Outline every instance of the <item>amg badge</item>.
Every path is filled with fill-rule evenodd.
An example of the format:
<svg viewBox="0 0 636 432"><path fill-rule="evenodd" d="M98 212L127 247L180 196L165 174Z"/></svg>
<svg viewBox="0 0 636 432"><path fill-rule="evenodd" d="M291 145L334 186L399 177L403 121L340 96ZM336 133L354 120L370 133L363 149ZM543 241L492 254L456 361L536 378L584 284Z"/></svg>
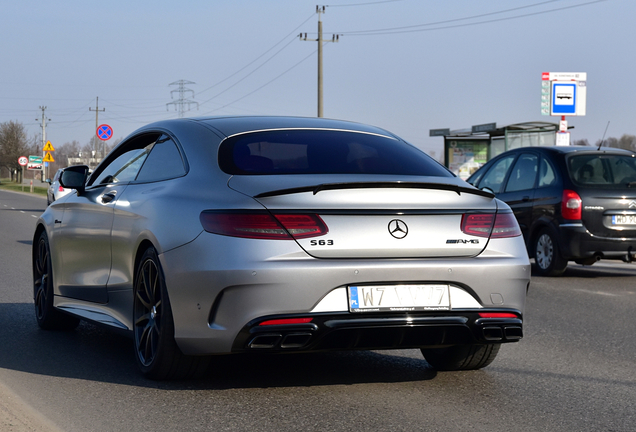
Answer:
<svg viewBox="0 0 636 432"><path fill-rule="evenodd" d="M448 239L446 242L446 244L479 244L479 240L475 239L463 240L465 239Z"/></svg>

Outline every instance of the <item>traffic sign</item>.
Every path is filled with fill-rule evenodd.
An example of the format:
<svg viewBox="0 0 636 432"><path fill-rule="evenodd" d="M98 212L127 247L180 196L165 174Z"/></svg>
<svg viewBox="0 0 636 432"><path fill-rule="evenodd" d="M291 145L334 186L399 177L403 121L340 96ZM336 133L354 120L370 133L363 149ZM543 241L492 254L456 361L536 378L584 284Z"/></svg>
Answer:
<svg viewBox="0 0 636 432"><path fill-rule="evenodd" d="M43 162L43 157L41 156L37 156L31 155L28 158L27 170L42 170Z"/></svg>
<svg viewBox="0 0 636 432"><path fill-rule="evenodd" d="M583 72L564 73L562 72L542 72L541 115L568 116L582 116L586 115L586 97L587 89L586 84L587 78L587 74Z"/></svg>
<svg viewBox="0 0 636 432"><path fill-rule="evenodd" d="M26 156L22 156L18 158L18 162L20 166L26 166L28 163L28 158Z"/></svg>
<svg viewBox="0 0 636 432"><path fill-rule="evenodd" d="M96 133L97 137L101 140L105 141L111 138L113 134L113 130L112 129L109 125L105 124L98 126Z"/></svg>
<svg viewBox="0 0 636 432"><path fill-rule="evenodd" d="M52 145L50 141L47 141L46 145L44 146L43 151L46 152L55 151L55 150Z"/></svg>
<svg viewBox="0 0 636 432"><path fill-rule="evenodd" d="M568 82L552 81L552 115L575 115L576 113L577 92L576 91L577 87L575 82Z"/></svg>
<svg viewBox="0 0 636 432"><path fill-rule="evenodd" d="M43 160L45 162L54 162L54 158L52 156L50 152L46 152L46 154Z"/></svg>

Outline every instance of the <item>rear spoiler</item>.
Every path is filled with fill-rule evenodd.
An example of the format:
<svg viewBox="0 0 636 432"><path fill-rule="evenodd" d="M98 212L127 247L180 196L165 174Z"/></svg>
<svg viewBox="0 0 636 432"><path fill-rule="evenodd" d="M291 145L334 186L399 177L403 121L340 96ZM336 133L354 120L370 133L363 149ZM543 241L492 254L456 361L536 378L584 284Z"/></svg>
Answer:
<svg viewBox="0 0 636 432"><path fill-rule="evenodd" d="M453 184L417 182L407 182L395 181L393 182L360 182L332 183L277 190L261 193L255 196L255 198L260 198L284 195L307 192L313 192L314 195L322 191L330 190L349 189L386 188L400 188L441 190L452 191L458 194L465 193L486 197L491 199L495 197L493 193L475 188L470 186L461 186Z"/></svg>

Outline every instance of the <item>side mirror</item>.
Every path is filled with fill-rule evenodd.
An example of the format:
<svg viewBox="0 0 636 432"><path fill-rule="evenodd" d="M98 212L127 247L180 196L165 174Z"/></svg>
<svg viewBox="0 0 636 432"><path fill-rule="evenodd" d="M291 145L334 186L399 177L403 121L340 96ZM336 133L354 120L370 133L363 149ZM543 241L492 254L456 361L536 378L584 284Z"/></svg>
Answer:
<svg viewBox="0 0 636 432"><path fill-rule="evenodd" d="M84 192L85 188L86 181L88 176L89 167L85 165L76 165L64 169L59 179L60 185L65 188L76 189L80 195Z"/></svg>
<svg viewBox="0 0 636 432"><path fill-rule="evenodd" d="M44 179L46 180L44 181L50 185L52 184L52 182L50 178L46 178L48 179Z"/></svg>

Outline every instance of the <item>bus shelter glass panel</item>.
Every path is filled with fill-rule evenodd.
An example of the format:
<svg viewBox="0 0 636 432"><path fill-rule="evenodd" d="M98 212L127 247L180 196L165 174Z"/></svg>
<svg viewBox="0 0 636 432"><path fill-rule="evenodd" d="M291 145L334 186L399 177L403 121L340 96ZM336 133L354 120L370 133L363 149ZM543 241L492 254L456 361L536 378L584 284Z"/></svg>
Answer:
<svg viewBox="0 0 636 432"><path fill-rule="evenodd" d="M478 169L488 161L488 141L480 140L449 140L447 147L446 159L448 168L455 174L465 180Z"/></svg>

